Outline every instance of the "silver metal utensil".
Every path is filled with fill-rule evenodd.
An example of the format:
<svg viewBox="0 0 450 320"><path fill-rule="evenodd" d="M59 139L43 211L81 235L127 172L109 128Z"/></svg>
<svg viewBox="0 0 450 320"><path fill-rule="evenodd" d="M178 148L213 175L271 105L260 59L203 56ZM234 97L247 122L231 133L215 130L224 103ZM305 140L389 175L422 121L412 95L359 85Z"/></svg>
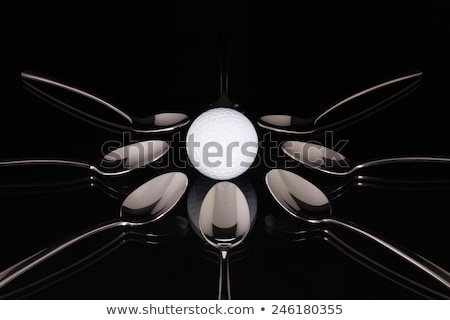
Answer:
<svg viewBox="0 0 450 320"><path fill-rule="evenodd" d="M217 182L216 180L210 179L200 174L191 184L186 198L187 206L187 213L189 222L194 233L201 239L203 239L203 235L201 233L199 223L200 210L204 199L208 192ZM250 220L251 228L253 227L256 221L258 204L256 191L250 181L244 177L233 179L233 183L243 192L249 206L250 212Z"/></svg>
<svg viewBox="0 0 450 320"><path fill-rule="evenodd" d="M44 249L1 272L0 273L0 288L6 285L17 277L38 265L49 258L80 241L99 233L116 228L140 227L161 219L175 206L184 194L189 180L185 174L178 172L171 172L160 175L146 182L129 194L122 204L120 211L120 218L99 225L74 236L60 243Z"/></svg>
<svg viewBox="0 0 450 320"><path fill-rule="evenodd" d="M273 114L262 116L257 122L260 127L277 132L289 134L306 135L324 132L327 130L333 130L353 123L362 119L387 106L415 90L418 86L422 77L422 72L418 72L389 80L376 85L361 91L346 98L329 107L316 116L309 118L303 118L293 115L277 114ZM341 111L346 111L352 103L363 98L371 98L368 102L362 103L363 106L359 108L360 110L349 114ZM402 88L392 93L392 87L395 85L405 85Z"/></svg>
<svg viewBox="0 0 450 320"><path fill-rule="evenodd" d="M112 128L124 131L129 131L137 133L156 133L167 132L187 125L190 121L189 117L182 113L172 112L158 113L145 117L130 116L127 112L98 96L71 85L62 82L47 76L41 75L35 72L25 71L21 73L22 80L31 92L36 94L39 97L54 103L66 112L102 125L107 128ZM71 93L88 100L98 106L99 110L86 110L80 106L73 105L67 97L67 93ZM48 86L53 89L62 90L63 95L57 97L53 94L49 93L45 89L39 88L39 84L43 84ZM107 119L97 116L98 111L104 111L112 113L112 119Z"/></svg>
<svg viewBox="0 0 450 320"><path fill-rule="evenodd" d="M168 152L169 146L168 142L157 140L148 140L127 145L111 151L107 154L99 161L90 163L81 161L57 159L33 159L11 160L0 160L0 167L39 165L56 165L69 166L83 168L90 170L102 176L116 176L126 174L138 168L140 168L158 160Z"/></svg>
<svg viewBox="0 0 450 320"><path fill-rule="evenodd" d="M230 49L231 37L230 32L225 32L225 31L219 34L219 52L220 74L220 92L219 97L217 101L211 104L211 107L222 107L235 108L240 106L232 102L229 97L229 88L228 84L229 72L228 74L229 66L229 53Z"/></svg>
<svg viewBox="0 0 450 320"><path fill-rule="evenodd" d="M272 169L266 175L265 181L270 192L274 198L287 213L296 218L312 224L329 224L338 226L352 231L372 240L428 274L441 283L450 290L450 273L427 259L380 236L371 231L349 221L331 216L331 205L328 199L322 191L313 184L296 174L282 169Z"/></svg>
<svg viewBox="0 0 450 320"><path fill-rule="evenodd" d="M358 242L358 247L350 243L342 237L342 232L336 233L331 226L321 226L308 224L293 218L287 215L280 215L269 215L265 217L265 228L268 233L274 237L288 241L299 243L305 241L318 239L327 243L365 268L410 291L427 299L449 299L450 295L442 293L436 286L431 286L429 281L423 281L420 279L415 279L409 275L399 272L397 267L398 261L395 259L395 265L387 263L383 256L382 260L370 253L371 246L363 248ZM338 231L346 232L345 228Z"/></svg>
<svg viewBox="0 0 450 320"><path fill-rule="evenodd" d="M343 155L327 147L313 143L298 141L286 141L280 146L284 153L293 159L306 166L330 175L343 176L353 175L358 171L366 168L392 164L403 164L416 163L429 165L432 164L445 164L450 165L450 157L416 156L409 156L385 158L378 159L362 162L358 164L353 164Z"/></svg>
<svg viewBox="0 0 450 320"><path fill-rule="evenodd" d="M209 190L204 199L201 206L199 220L200 230L206 242L220 251L221 262L220 266L219 287L219 294L218 299L231 299L229 265L229 250L238 245L243 241L249 232L250 228L250 211L248 203L242 191L234 184L228 181L224 181L216 184Z"/></svg>
<svg viewBox="0 0 450 320"><path fill-rule="evenodd" d="M74 262L64 266L60 264L52 264L58 267L57 270L51 272L44 276L38 272L36 274L40 279L28 282L25 284L0 293L0 299L24 299L30 295L47 288L78 273L84 269L94 264L103 258L124 245L131 242L145 243L151 245L156 245L172 243L182 238L187 235L189 231L187 219L178 215L168 215L161 220L140 228L129 228L124 230L119 235L114 237L105 244L102 240L99 244L95 243L94 247L89 247L89 252L82 256L76 256Z"/></svg>

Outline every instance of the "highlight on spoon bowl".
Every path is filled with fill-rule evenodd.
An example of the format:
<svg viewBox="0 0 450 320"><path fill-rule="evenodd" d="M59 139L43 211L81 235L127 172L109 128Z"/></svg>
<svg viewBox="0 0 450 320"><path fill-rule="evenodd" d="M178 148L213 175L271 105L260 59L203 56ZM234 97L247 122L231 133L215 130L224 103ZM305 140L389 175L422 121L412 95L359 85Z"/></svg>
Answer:
<svg viewBox="0 0 450 320"><path fill-rule="evenodd" d="M169 150L169 145L166 141L152 140L148 140L135 143L121 147L110 152L104 156L100 164L101 168L105 170L112 170L112 173L118 172L120 168L125 171L131 172L132 170L143 167L158 160L166 154Z"/></svg>
<svg viewBox="0 0 450 320"><path fill-rule="evenodd" d="M328 217L331 213L331 206L329 201L325 194L316 186L300 176L292 172L281 169L272 169L267 173L265 178L267 187L275 200L290 214L296 218L302 217L304 215L308 216L309 212L319 216L323 215Z"/></svg>
<svg viewBox="0 0 450 320"><path fill-rule="evenodd" d="M281 146L282 151L291 158L306 166L319 169L325 171L331 171L339 173L345 172L349 170L350 166L349 160L342 154L324 146L313 143L298 141L284 141Z"/></svg>
<svg viewBox="0 0 450 320"><path fill-rule="evenodd" d="M201 232L210 244L222 250L227 250L239 244L246 236L250 229L250 208L243 192L234 184L225 180L216 184L209 190L202 203L200 211L199 224Z"/></svg>
<svg viewBox="0 0 450 320"><path fill-rule="evenodd" d="M184 173L178 172L170 172L155 177L134 190L123 202L120 211L120 216L122 220L129 221L146 221L148 220L155 221L161 218L175 206L184 194L187 188L188 182L188 178Z"/></svg>
<svg viewBox="0 0 450 320"><path fill-rule="evenodd" d="M199 224L200 212L203 200L204 200L208 192L217 182L204 176L200 175L192 182L187 195L187 211L188 219L193 231L199 238L204 239L201 233ZM235 185L236 184L243 193L249 206L250 212L250 228L252 228L256 222L258 201L256 191L250 181L244 177L232 180Z"/></svg>

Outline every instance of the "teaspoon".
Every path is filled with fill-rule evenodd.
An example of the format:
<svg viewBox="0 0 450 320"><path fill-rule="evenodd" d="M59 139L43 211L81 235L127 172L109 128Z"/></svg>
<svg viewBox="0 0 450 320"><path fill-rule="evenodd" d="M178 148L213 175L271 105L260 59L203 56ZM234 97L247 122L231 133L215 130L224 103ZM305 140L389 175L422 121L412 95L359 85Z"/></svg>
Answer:
<svg viewBox="0 0 450 320"><path fill-rule="evenodd" d="M331 106L316 116L309 118L303 118L291 115L275 114L262 116L257 122L260 127L282 133L302 135L324 132L326 130L334 130L341 127L362 119L367 116L396 101L416 89L422 77L422 72L417 72L381 83L359 92L348 97ZM356 101L361 98L371 98L368 103L360 103L365 106L363 110L353 113L349 115L344 113L340 116L336 117L327 123L321 124L325 120L337 112L348 109L352 102ZM398 84L403 85L409 83L403 88L393 94L391 91L393 86ZM389 90L387 95L383 90ZM381 96L370 97L376 94Z"/></svg>
<svg viewBox="0 0 450 320"><path fill-rule="evenodd" d="M270 235L283 240L295 242L299 242L318 239L326 242L364 267L399 285L404 288L427 299L449 299L449 294L443 294L424 282L418 279L414 279L394 270L394 268L387 264L385 259L373 258L371 251L366 248L362 251L351 245L340 236L339 236L329 228L323 228L307 225L303 222L286 215L269 215L265 217L265 229ZM395 261L396 268L399 261ZM360 244L359 248L363 248Z"/></svg>
<svg viewBox="0 0 450 320"><path fill-rule="evenodd" d="M93 250L93 248L89 248L89 253L81 258L76 257L76 262L70 264L64 267L58 266L58 270L46 276L39 275L38 281L31 282L0 295L0 299L22 299L36 293L76 274L99 261L103 258L127 243L132 242L143 243L153 245L168 244L180 239L187 235L189 231L188 226L188 221L184 217L171 215L165 217L162 221L158 221L144 227L125 230L105 244L103 244Z"/></svg>
<svg viewBox="0 0 450 320"><path fill-rule="evenodd" d="M268 188L273 197L284 210L292 216L296 218L312 224L330 224L339 226L352 231L365 237L377 243L428 274L444 285L448 289L450 289L450 273L432 262L409 250L401 247L382 237L358 225L340 218L331 216L331 205L328 199L324 193L312 183L294 173L280 169L272 169L266 175L265 181Z"/></svg>
<svg viewBox="0 0 450 320"><path fill-rule="evenodd" d="M169 149L169 145L167 142L158 140L148 140L135 143L118 148L105 155L101 160L94 163L89 163L80 161L57 159L36 159L14 160L0 161L0 167L5 167L27 165L60 165L84 168L93 171L98 174L104 176L114 176L126 174L134 170L145 166L159 159L167 153Z"/></svg>
<svg viewBox="0 0 450 320"><path fill-rule="evenodd" d="M104 231L116 228L139 227L159 220L165 216L176 205L183 195L187 187L188 181L186 174L178 172L170 172L158 176L146 182L136 189L125 198L120 209L120 218L99 225L74 236L60 243L44 249L1 272L0 273L0 288L6 285L17 277L58 253L82 240Z"/></svg>
<svg viewBox="0 0 450 320"><path fill-rule="evenodd" d="M351 175L361 169L383 165L393 164L420 163L431 164L429 163L442 164L450 164L450 157L434 157L424 156L410 157L406 156L402 157L396 157L377 159L360 163L355 165L351 165L348 159L343 155L331 149L324 146L306 142L296 141L287 141L282 144L281 148L286 155L308 167L313 168L330 175L341 176Z"/></svg>
<svg viewBox="0 0 450 320"><path fill-rule="evenodd" d="M96 188L102 191L109 196L115 199L123 199L133 190L136 183L128 184L114 182L110 179L106 180L95 176L88 176L76 179L70 179L51 182L27 183L12 183L0 184L0 194L42 194L64 192L92 188Z"/></svg>
<svg viewBox="0 0 450 320"><path fill-rule="evenodd" d="M137 133L157 133L170 131L187 125L190 121L189 117L182 113L171 113L173 112L159 113L145 117L138 117L130 115L120 108L95 95L78 88L30 71L22 71L21 76L24 84L30 89L32 93L45 100L54 103L65 111L69 113L94 122L107 127L123 130L128 130ZM68 92L74 94L79 98L87 99L90 102L102 106L99 110L95 109L86 111L80 109L82 104L80 102L80 107L76 107L69 103L67 97ZM39 83L47 85L52 89L59 89L63 91L63 98L58 98L53 95L37 87L32 83ZM100 110L112 112L116 120L109 121L96 115Z"/></svg>
<svg viewBox="0 0 450 320"><path fill-rule="evenodd" d="M204 239L212 246L220 250L220 259L219 294L218 299L231 299L230 286L229 261L229 250L238 245L243 241L249 232L250 228L250 211L248 203L242 191L233 183L227 181L223 181L216 184L209 190L204 199L201 206L199 220L199 227Z"/></svg>

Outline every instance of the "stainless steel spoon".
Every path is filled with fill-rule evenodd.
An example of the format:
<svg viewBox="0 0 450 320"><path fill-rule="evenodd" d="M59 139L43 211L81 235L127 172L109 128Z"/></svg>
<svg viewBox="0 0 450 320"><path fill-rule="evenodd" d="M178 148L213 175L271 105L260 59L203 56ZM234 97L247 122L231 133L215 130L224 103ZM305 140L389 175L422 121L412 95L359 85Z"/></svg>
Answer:
<svg viewBox="0 0 450 320"><path fill-rule="evenodd" d="M159 113L145 117L136 117L128 114L120 108L93 94L51 78L34 72L25 71L20 74L24 83L34 93L39 97L54 103L69 113L105 126L121 130L127 130L138 133L157 133L170 131L187 125L190 121L189 117L182 113ZM90 101L102 107L100 110L95 109L86 111L81 109L81 106L77 107L72 105L67 97L68 92ZM60 89L63 93L62 98L58 98L35 85L39 83L47 85L54 89ZM118 122L116 119L110 121L96 115L100 111L105 111L112 112L114 117L120 119Z"/></svg>
<svg viewBox="0 0 450 320"><path fill-rule="evenodd" d="M210 106L213 107L222 107L235 108L240 106L232 102L229 97L228 92L228 81L229 57L230 41L231 36L229 32L223 31L219 36L219 47L220 79L220 92L219 99Z"/></svg>
<svg viewBox="0 0 450 320"><path fill-rule="evenodd" d="M101 242L96 248L88 247L89 253L81 257L74 257L75 262L63 267L59 263L57 270L45 276L38 272L39 279L17 288L11 289L4 293L0 294L0 299L22 299L36 293L76 274L99 261L103 258L122 246L130 242L135 242L153 245L168 244L180 239L187 235L189 231L187 218L176 215L170 215L159 221L152 223L147 226L140 228L127 229L106 243Z"/></svg>
<svg viewBox="0 0 450 320"><path fill-rule="evenodd" d="M123 199L134 189L136 185L140 184L144 179L137 182L129 183L125 183L113 181L110 179L102 179L96 176L88 176L80 178L48 182L26 183L0 183L0 194L41 194L65 192L91 188L96 188L102 191L109 196L115 199Z"/></svg>
<svg viewBox="0 0 450 320"><path fill-rule="evenodd" d="M231 299L229 265L229 250L238 245L243 241L249 232L250 228L250 211L248 203L242 191L233 183L225 181L216 184L209 190L202 203L200 211L199 222L200 230L206 242L220 250L221 256L219 283L219 294L218 299Z"/></svg>
<svg viewBox="0 0 450 320"><path fill-rule="evenodd" d="M133 227L138 227L146 225L162 218L176 205L183 195L187 187L188 179L185 174L178 172L170 172L156 177L148 181L136 189L124 200L120 209L120 218L99 225L91 229L87 230L60 243L40 251L33 255L8 268L0 273L0 288L4 286L22 274L36 266L56 254L82 240L104 231L116 228Z"/></svg>
<svg viewBox="0 0 450 320"><path fill-rule="evenodd" d="M428 274L444 285L446 288L450 289L450 273L432 262L413 252L375 234L371 231L351 222L335 217L331 217L331 205L328 199L322 191L314 185L308 181L294 173L280 169L272 169L266 175L265 181L268 188L273 197L287 213L296 218L314 224L330 224L339 226L352 231L370 239L387 249Z"/></svg>
<svg viewBox="0 0 450 320"><path fill-rule="evenodd" d="M85 168L103 176L114 176L126 174L134 170L145 166L159 159L167 153L169 149L169 145L167 142L158 140L148 140L124 146L114 150L105 155L101 160L94 163L89 163L80 161L57 159L35 159L13 160L0 161L0 167L5 167L25 165L59 165Z"/></svg>
<svg viewBox="0 0 450 320"><path fill-rule="evenodd" d="M422 77L422 72L417 72L381 83L361 91L346 98L329 107L318 115L310 118L303 118L291 115L277 114L262 116L257 122L260 127L282 133L302 135L324 132L326 130L335 130L340 127L347 125L362 119L376 111L378 111L396 101L415 90L418 86ZM372 98L367 103L360 103L365 107L361 110L350 114L343 113L339 117L332 118L333 114L347 110L352 103L361 98ZM393 85L404 85L404 87L393 93L391 92ZM328 123L324 120L331 118ZM374 97L371 95L379 95Z"/></svg>
<svg viewBox="0 0 450 320"><path fill-rule="evenodd" d="M425 281L421 281L421 279L414 279L410 276L408 276L394 270L397 266L398 262L396 259L394 268L386 263L386 259L374 258L370 251L367 247L362 251L358 249L340 236L338 236L330 227L319 227L315 225L309 225L303 222L286 215L269 215L265 217L265 229L270 235L283 240L295 242L301 242L315 239L319 239L326 242L364 267L410 291L427 299L448 299L450 294L444 294ZM363 248L360 244L359 248Z"/></svg>
<svg viewBox="0 0 450 320"><path fill-rule="evenodd" d="M423 163L429 165L430 163L439 164L446 164L450 165L450 157L431 157L427 156L419 157L395 157L378 159L364 162L355 165L351 165L348 159L341 154L327 147L312 143L297 141L286 141L281 146L281 148L286 155L308 167L313 168L330 175L341 176L351 175L359 170L370 167L390 164L413 163Z"/></svg>

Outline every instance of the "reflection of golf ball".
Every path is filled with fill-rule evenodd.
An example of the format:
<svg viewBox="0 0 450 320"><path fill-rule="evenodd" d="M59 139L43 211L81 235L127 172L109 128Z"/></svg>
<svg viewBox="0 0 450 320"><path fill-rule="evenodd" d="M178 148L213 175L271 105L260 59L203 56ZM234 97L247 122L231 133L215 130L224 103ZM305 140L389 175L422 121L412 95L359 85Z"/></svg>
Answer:
<svg viewBox="0 0 450 320"><path fill-rule="evenodd" d="M189 159L192 165L200 172L207 177L218 180L225 180L234 178L242 174L251 166L255 159L258 147L258 139L256 131L249 119L240 112L233 109L220 107L208 110L196 118L191 125L188 131L186 141L186 146Z"/></svg>

